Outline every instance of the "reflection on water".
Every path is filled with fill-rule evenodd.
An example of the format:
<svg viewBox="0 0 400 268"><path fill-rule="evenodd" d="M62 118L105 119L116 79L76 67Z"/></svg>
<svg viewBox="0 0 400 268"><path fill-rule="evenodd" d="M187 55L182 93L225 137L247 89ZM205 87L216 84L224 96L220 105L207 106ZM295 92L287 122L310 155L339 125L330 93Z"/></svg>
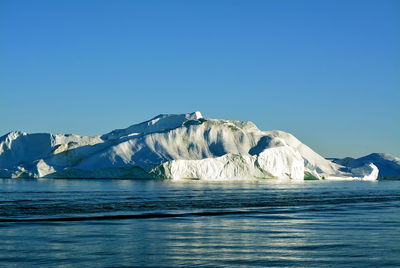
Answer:
<svg viewBox="0 0 400 268"><path fill-rule="evenodd" d="M80 266L115 267L149 266L153 267L198 266L247 267L251 266L304 267L400 267L400 182L314 182L285 184L265 182L242 183L162 182L158 181L96 180L0 180L0 219L14 219L14 222L0 222L0 265L5 267L30 265L75 267ZM183 215L178 217L156 217L143 219L24 222L18 222L19 219L43 219L77 217L90 217L102 215L140 215L144 213ZM217 212L241 212L237 213L199 216L190 213Z"/></svg>

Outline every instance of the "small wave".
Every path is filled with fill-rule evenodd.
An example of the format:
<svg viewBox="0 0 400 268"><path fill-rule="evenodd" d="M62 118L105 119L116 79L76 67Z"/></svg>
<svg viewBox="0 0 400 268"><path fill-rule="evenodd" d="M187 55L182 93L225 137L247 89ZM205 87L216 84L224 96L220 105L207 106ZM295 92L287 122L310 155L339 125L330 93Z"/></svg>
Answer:
<svg viewBox="0 0 400 268"><path fill-rule="evenodd" d="M111 215L93 216L71 217L44 218L17 219L9 218L0 218L0 222L56 222L81 221L87 221L110 220L137 219L167 218L175 218L195 216L196 217L222 216L226 215L243 214L257 214L261 213L265 214L265 211L256 211L253 210L249 211L208 211L200 212L178 213L148 213L144 214L120 215ZM272 214L271 217L275 217Z"/></svg>

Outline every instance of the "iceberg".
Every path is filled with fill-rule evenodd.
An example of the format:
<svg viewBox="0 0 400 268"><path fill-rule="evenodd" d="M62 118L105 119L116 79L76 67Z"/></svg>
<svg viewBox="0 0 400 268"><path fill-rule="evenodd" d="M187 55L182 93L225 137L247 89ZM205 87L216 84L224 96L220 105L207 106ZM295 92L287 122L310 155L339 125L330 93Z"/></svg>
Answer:
<svg viewBox="0 0 400 268"><path fill-rule="evenodd" d="M361 168L367 165L371 164L375 165L378 169L378 174L379 172L378 179L400 179L400 158L394 156L386 153L374 153L355 159L350 157L342 158L343 159L337 158L328 159L334 162L343 166L349 170L356 170Z"/></svg>
<svg viewBox="0 0 400 268"><path fill-rule="evenodd" d="M182 114L161 114L147 121L97 136L83 136L68 134L54 134L40 133L32 134L17 131L11 132L0 138L0 177L21 178L97 178L182 179L219 180L273 179L301 181L311 179L344 179L377 180L378 168L370 162L364 168L356 167L351 169L322 157L291 134L279 130L263 131L251 122L219 119L204 118L200 112Z"/></svg>

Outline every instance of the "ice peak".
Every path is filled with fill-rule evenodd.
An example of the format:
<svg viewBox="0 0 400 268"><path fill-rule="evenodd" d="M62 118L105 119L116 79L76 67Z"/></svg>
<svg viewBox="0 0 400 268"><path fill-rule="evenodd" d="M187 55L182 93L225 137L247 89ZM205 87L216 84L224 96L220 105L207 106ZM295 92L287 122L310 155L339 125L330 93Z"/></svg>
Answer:
<svg viewBox="0 0 400 268"><path fill-rule="evenodd" d="M195 120L202 119L203 117L200 111L197 111L189 114L191 118L189 119Z"/></svg>
<svg viewBox="0 0 400 268"><path fill-rule="evenodd" d="M201 113L202 112L196 111L195 112L182 114L160 114L148 121L152 122L152 121L157 119L174 118L184 118L187 120L197 120L203 118L203 117ZM146 122L148 122L147 120Z"/></svg>
<svg viewBox="0 0 400 268"><path fill-rule="evenodd" d="M136 133L147 134L173 129L181 126L188 120L198 120L203 118L202 114L198 111L190 113L182 114L161 114L147 121L137 124L131 126L125 129L118 129L111 132L102 136L102 139L111 139L118 138Z"/></svg>

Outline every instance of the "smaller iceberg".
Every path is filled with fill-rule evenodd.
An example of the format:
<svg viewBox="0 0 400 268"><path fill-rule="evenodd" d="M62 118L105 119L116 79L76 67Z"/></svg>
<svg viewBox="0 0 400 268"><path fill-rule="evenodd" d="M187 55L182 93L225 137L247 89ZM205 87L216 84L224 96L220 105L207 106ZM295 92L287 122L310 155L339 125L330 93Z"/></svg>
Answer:
<svg viewBox="0 0 400 268"><path fill-rule="evenodd" d="M346 174L345 176L328 176L327 179L336 180L357 180L372 181L376 181L378 178L379 170L374 164L370 163L357 168L354 168L350 169L350 174Z"/></svg>
<svg viewBox="0 0 400 268"><path fill-rule="evenodd" d="M328 159L335 163L343 166L350 171L354 173L355 171L357 174L359 168L364 168L362 167L371 163L379 169L378 176L379 179L400 179L400 158L394 156L386 153L374 153L355 159L350 157L342 158L343 159L338 158L334 158Z"/></svg>

